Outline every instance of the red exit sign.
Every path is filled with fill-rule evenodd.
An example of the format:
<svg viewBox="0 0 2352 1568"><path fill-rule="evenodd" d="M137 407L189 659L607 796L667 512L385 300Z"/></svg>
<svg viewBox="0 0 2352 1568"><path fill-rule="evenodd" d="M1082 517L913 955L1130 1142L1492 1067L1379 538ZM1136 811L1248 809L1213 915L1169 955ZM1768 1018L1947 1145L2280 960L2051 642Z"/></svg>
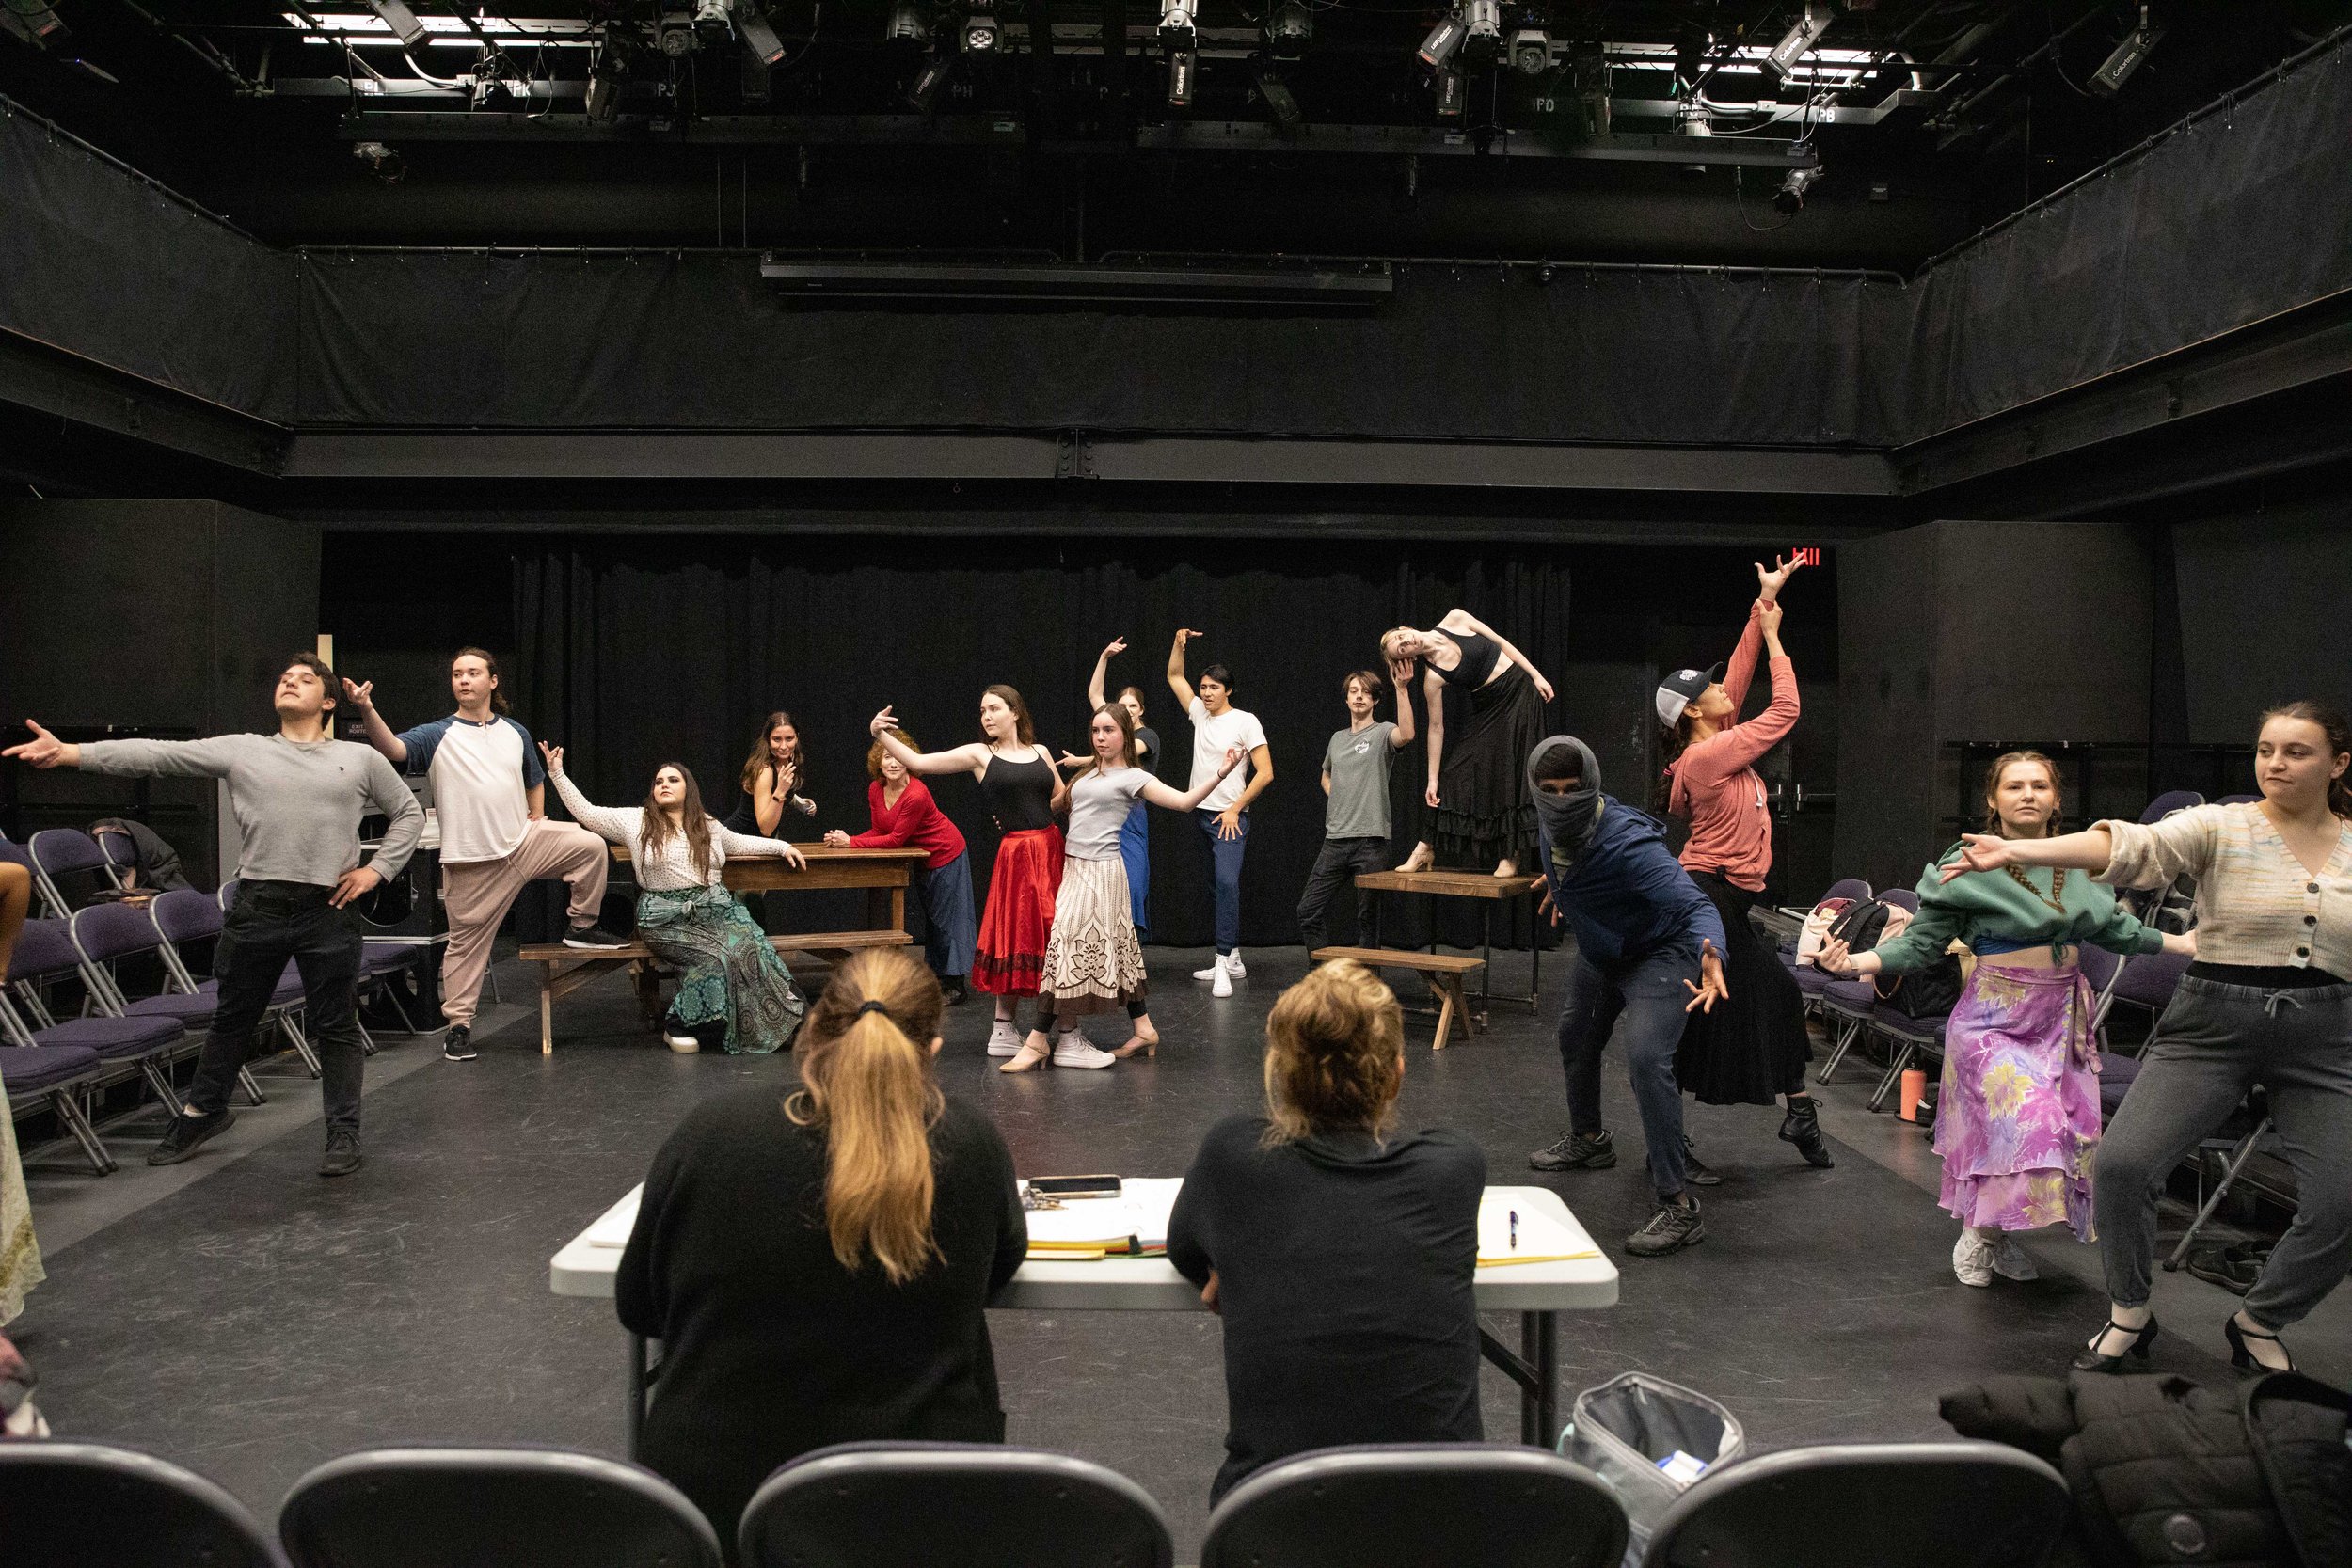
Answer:
<svg viewBox="0 0 2352 1568"><path fill-rule="evenodd" d="M1792 558L1795 564L1806 567L1818 567L1822 562L1822 550L1817 546L1799 546L1792 551Z"/></svg>

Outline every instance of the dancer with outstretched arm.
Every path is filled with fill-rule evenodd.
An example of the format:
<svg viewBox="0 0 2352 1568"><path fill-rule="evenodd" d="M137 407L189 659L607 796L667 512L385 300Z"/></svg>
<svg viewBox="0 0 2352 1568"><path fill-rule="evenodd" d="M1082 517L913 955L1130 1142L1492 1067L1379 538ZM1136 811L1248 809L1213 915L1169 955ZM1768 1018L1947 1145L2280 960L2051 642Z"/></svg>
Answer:
<svg viewBox="0 0 2352 1568"><path fill-rule="evenodd" d="M1149 904L1150 868L1148 816L1139 800L1121 827L1120 855L1128 879L1132 918L1139 939L1150 934ZM1144 696L1140 688L1132 684L1121 687L1116 700L1131 716L1136 755L1134 765L1157 777L1163 749L1157 732L1147 724ZM1128 647L1124 638L1114 639L1098 657L1088 689L1089 710L1099 710L1109 700L1104 696L1109 660Z"/></svg>
<svg viewBox="0 0 2352 1568"><path fill-rule="evenodd" d="M1240 953L1240 879L1250 823L1249 805L1273 781L1270 749L1256 714L1232 706L1232 674L1223 663L1211 663L1201 672L1197 690L1185 673L1188 641L1204 633L1180 628L1174 635L1167 670L1168 686L1193 723L1194 742L1190 784L1195 788L1217 776L1224 752L1238 747L1249 759L1248 776L1227 775L1206 794L1193 817L1207 838L1212 858L1216 955L1209 968L1194 972L1194 979L1211 981L1216 997L1232 995L1232 983L1247 974Z"/></svg>
<svg viewBox="0 0 2352 1568"><path fill-rule="evenodd" d="M1536 843L1534 814L1523 796L1521 763L1543 732L1543 709L1554 697L1553 686L1516 646L1466 610L1454 608L1427 631L1401 626L1382 635L1380 650L1388 661L1418 660L1422 664L1428 720L1425 804L1435 815L1432 826L1399 870L1426 870L1438 863L1464 868L1492 867L1496 877L1517 876ZM1459 689L1467 697L1468 716L1459 732L1449 736L1443 697L1448 687Z"/></svg>
<svg viewBox="0 0 2352 1568"><path fill-rule="evenodd" d="M919 752L895 737L897 722L889 706L878 712L868 726L875 739L914 774L932 776L970 773L980 785L1001 832L977 938L971 981L973 988L996 998L994 1022L987 1051L990 1056L1015 1057L1024 1043L1016 1020L1019 998L1038 995L1063 869L1063 836L1054 818L1067 808L1067 790L1047 749L1038 743L1030 713L1016 688L1001 683L985 688L978 707L983 739L938 752Z"/></svg>
<svg viewBox="0 0 2352 1568"><path fill-rule="evenodd" d="M1328 739L1320 782L1327 798L1326 834L1296 911L1302 942L1309 955L1327 944L1327 917L1331 902L1357 874L1383 869L1391 835L1390 777L1394 755L1416 737L1409 689L1410 663L1400 660L1391 666L1398 716L1393 723L1375 718L1383 685L1378 675L1368 669L1345 676L1343 690L1350 723ZM1377 893L1359 887L1356 891L1358 944L1377 947Z"/></svg>
<svg viewBox="0 0 2352 1568"><path fill-rule="evenodd" d="M870 830L855 836L838 829L826 832L823 843L841 847L919 847L929 852L926 863L913 878L927 915L926 959L940 981L946 1006L965 1002L977 931L966 840L952 821L940 812L929 788L876 738L868 749ZM913 737L902 729L890 732L902 746L920 752Z"/></svg>

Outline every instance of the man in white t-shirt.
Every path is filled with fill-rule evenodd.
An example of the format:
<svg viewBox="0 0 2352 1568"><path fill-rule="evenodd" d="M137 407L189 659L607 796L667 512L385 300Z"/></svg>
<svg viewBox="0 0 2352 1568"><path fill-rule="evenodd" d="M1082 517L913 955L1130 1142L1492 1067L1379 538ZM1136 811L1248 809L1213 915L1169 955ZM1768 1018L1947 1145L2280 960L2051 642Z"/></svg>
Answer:
<svg viewBox="0 0 2352 1568"><path fill-rule="evenodd" d="M1247 974L1238 951L1240 929L1240 878L1249 824L1248 807L1273 780L1270 750L1256 715L1231 705L1232 675L1221 662L1205 667L1196 691L1185 671L1187 642L1201 632L1179 628L1174 637L1167 672L1168 686L1195 726L1191 787L1216 777L1228 748L1239 747L1248 757L1248 767L1226 777L1193 814L1208 839L1213 860L1216 958L1209 968L1195 973L1195 979L1212 980L1215 996L1231 996L1232 981Z"/></svg>
<svg viewBox="0 0 2352 1568"><path fill-rule="evenodd" d="M451 928L441 969L445 1060L472 1061L471 1026L498 930L522 887L533 879L561 877L570 888L568 946L596 950L627 946L628 939L606 932L596 923L607 882L609 853L601 838L576 824L549 821L544 815L545 768L528 731L509 715L494 657L470 646L453 655L450 672L456 714L395 734L372 705L372 684L342 683L374 749L410 774L430 773L439 830L443 901Z"/></svg>

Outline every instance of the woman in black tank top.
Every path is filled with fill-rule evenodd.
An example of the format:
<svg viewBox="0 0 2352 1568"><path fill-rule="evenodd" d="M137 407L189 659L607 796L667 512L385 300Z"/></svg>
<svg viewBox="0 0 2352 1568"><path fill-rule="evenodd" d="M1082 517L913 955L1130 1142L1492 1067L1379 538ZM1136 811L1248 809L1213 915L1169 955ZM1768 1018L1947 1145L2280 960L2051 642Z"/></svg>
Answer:
<svg viewBox="0 0 2352 1568"><path fill-rule="evenodd" d="M995 1021L988 1053L1009 1057L1018 1053L1023 1039L1014 1016L1017 997L1038 995L1063 865L1063 838L1053 818L1067 808L1067 788L1048 751L1037 743L1031 717L1016 689L999 683L982 692L979 719L985 739L938 752L916 753L891 732L897 721L888 706L876 715L868 727L878 742L914 773L936 775L968 772L978 782L1001 832L979 930L971 985L996 997Z"/></svg>
<svg viewBox="0 0 2352 1568"><path fill-rule="evenodd" d="M1543 708L1554 696L1553 687L1516 646L1467 610L1456 607L1428 631L1402 626L1383 634L1381 650L1400 680L1420 663L1428 715L1426 806L1435 814L1431 831L1423 834L1400 870L1422 870L1439 863L1453 868L1492 869L1498 877L1513 876L1533 858L1536 827L1519 778L1519 765L1545 735ZM1449 686L1460 689L1456 731L1448 737L1444 695Z"/></svg>

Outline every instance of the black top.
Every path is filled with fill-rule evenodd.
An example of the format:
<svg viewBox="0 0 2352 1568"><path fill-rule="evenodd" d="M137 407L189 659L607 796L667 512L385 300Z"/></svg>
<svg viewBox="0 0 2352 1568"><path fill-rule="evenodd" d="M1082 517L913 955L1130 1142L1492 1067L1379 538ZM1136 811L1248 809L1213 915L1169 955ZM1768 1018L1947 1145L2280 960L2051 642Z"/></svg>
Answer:
<svg viewBox="0 0 2352 1568"><path fill-rule="evenodd" d="M1445 683L1474 689L1484 685L1493 673L1501 655L1500 645L1493 641L1476 632L1446 630L1445 634L1456 643L1459 654L1458 663L1450 670L1432 665Z"/></svg>
<svg viewBox="0 0 2352 1568"><path fill-rule="evenodd" d="M1211 1486L1213 1501L1259 1466L1321 1446L1371 1442L1478 1441L1482 1436L1478 1394L1480 1345L1472 1286L1486 1157L1470 1140L1442 1129L1393 1134L1383 1144L1359 1132L1263 1148L1264 1117L1234 1114L1211 1128L1185 1178L1169 1226L1168 1258L1196 1285L1218 1273L1229 1409L1228 1457Z"/></svg>
<svg viewBox="0 0 2352 1568"><path fill-rule="evenodd" d="M614 1284L618 1317L628 1329L664 1340L660 1375L643 1431L641 1460L681 1488L708 1516L732 1561L739 1514L761 1481L790 1458L829 1444L871 1438L1002 1442L1005 1427L983 1306L1023 1263L1027 1239L1009 1150L986 1116L951 1096L930 1139L935 1177L933 1228L942 1258L907 1284L896 1287L871 1259L851 1275L834 1259L824 1225L825 1137L785 1117L775 1085L728 1090L702 1101L679 1124L656 1156Z"/></svg>
<svg viewBox="0 0 2352 1568"><path fill-rule="evenodd" d="M1054 826L1051 801L1056 781L1055 769L1041 756L1020 763L993 753L981 777L981 786L1000 832L1008 833Z"/></svg>
<svg viewBox="0 0 2352 1568"><path fill-rule="evenodd" d="M1147 726L1137 726L1135 731L1138 766L1156 777L1161 754L1161 742L1156 731Z"/></svg>

